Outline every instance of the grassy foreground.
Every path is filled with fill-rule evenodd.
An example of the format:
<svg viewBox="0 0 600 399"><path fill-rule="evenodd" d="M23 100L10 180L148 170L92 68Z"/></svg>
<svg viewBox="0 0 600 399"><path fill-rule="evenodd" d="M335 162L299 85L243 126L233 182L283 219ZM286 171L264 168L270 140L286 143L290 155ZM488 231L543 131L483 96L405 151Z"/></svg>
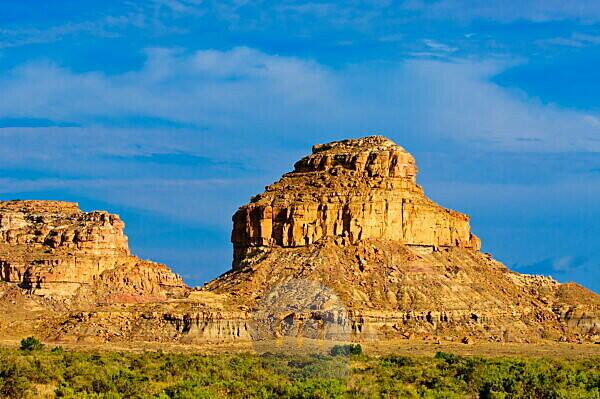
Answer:
<svg viewBox="0 0 600 399"><path fill-rule="evenodd" d="M0 397L17 398L225 398L522 398L600 398L600 359L485 358L465 357L440 352L432 357L412 357L392 355L374 357L342 351L336 356L228 354L212 355L153 352L140 353L67 351L57 348L50 350L37 346L33 342L20 349L0 349Z"/></svg>

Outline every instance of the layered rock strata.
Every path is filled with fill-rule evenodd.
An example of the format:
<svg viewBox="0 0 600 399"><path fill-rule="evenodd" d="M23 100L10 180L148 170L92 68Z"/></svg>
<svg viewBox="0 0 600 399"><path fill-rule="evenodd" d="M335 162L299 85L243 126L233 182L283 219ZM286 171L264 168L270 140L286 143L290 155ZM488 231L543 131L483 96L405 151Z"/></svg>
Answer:
<svg viewBox="0 0 600 399"><path fill-rule="evenodd" d="M166 266L142 260L130 254L127 238L124 233L124 224L118 216L104 211L82 212L76 203L56 201L1 201L0 206L0 281L16 284L32 293L53 297L71 298L78 295L90 299L88 292L83 296L83 291L93 291L93 297L97 299L102 294L107 297L127 296L165 299L169 295L186 289L180 277L171 272Z"/></svg>
<svg viewBox="0 0 600 399"><path fill-rule="evenodd" d="M480 250L480 242L470 231L468 216L444 208L429 200L416 182L417 169L412 155L384 137L369 137L314 146L312 154L299 161L293 170L237 211L233 218L234 268L200 289L190 291L167 266L139 259L130 254L120 218L105 212L81 212L75 204L49 201L20 201L0 202L0 304L5 314L0 319L0 335L17 339L33 334L47 340L93 343L120 342L127 346L134 342L194 343L235 342L266 341L265 350L274 349L268 339L364 341L395 340L525 342L557 341L578 342L600 341L600 296L575 284L561 284L548 277L516 274Z"/></svg>
<svg viewBox="0 0 600 399"><path fill-rule="evenodd" d="M274 307L267 299L274 295L292 308L297 308L296 293L288 287L290 281L307 282L299 292L306 291L315 280L329 289L317 297L336 297L344 305L341 323L346 331L360 339L434 334L454 337L465 334L501 341L509 340L570 339L595 339L600 336L600 296L575 285L563 285L549 278L519 275L480 251L480 240L471 233L468 216L442 207L427 198L416 181L417 169L414 158L402 148L384 137L372 136L314 146L311 154L296 163L294 169L238 210L233 217L232 239L234 250L232 271L209 283L206 288L216 293L229 294L249 308ZM320 299L309 308L269 315L270 319L291 320L299 325L307 322L306 315L321 320L338 320L340 313L322 305Z"/></svg>
<svg viewBox="0 0 600 399"><path fill-rule="evenodd" d="M274 247L296 247L309 245L325 237L345 237L351 244L369 238L393 240L405 245L437 248L442 247L459 247L479 249L479 240L470 231L468 216L442 207L427 198L416 181L417 169L414 158L405 150L387 138L374 136L353 140L347 140L314 146L311 154L296 163L293 172L287 173L277 182L267 187L265 192L254 197L250 203L240 208L233 217L232 241L234 246L234 268L242 268L245 255L258 251L264 251Z"/></svg>

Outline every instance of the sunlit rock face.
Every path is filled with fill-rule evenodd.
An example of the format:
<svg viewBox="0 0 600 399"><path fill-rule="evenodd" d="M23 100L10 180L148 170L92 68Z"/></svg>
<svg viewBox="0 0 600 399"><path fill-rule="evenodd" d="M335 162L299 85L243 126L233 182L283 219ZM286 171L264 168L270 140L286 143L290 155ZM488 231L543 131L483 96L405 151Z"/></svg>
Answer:
<svg viewBox="0 0 600 399"><path fill-rule="evenodd" d="M5 201L0 203L0 243L11 245L29 245L37 247L44 247L51 252L66 252L73 251L98 256L110 256L129 255L127 237L123 234L124 224L118 216L104 211L84 212L79 209L76 203L57 201Z"/></svg>
<svg viewBox="0 0 600 399"><path fill-rule="evenodd" d="M365 138L346 140L313 146L312 153L296 163L293 172L285 174L279 181L267 187L265 192L254 197L249 204L242 206L233 217L232 241L234 246L234 269L242 267L246 255L274 247L296 247L309 245L325 237L339 237L352 244L365 239L387 239L397 241L406 245L436 248L443 247L461 247L479 249L481 243L470 231L469 218L464 214L443 208L425 196L422 188L416 183L417 167L412 155L389 139L379 136L370 136Z"/></svg>
<svg viewBox="0 0 600 399"><path fill-rule="evenodd" d="M129 249L123 221L116 215L104 211L82 212L76 203L57 201L16 201L0 201L0 281L17 284L35 294L53 297L73 297L83 289L92 291L95 299L102 292L113 298L140 297L165 298L167 293L185 288L182 280L163 265L142 260L131 255Z"/></svg>
<svg viewBox="0 0 600 399"><path fill-rule="evenodd" d="M314 146L312 154L297 162L294 169L238 210L233 218L234 268L200 288L191 291L167 266L131 256L120 217L106 212L83 212L73 203L49 201L0 201L0 308L4 311L0 320L0 336L18 339L31 334L49 340L101 343L114 342L217 343L253 340L255 349L290 348L326 348L325 340L370 342L402 339L434 342L540 342L545 341L600 342L600 296L575 284L562 284L548 277L517 274L480 250L479 240L471 234L467 215L442 208L427 198L416 181L417 169L412 155L384 137L369 137Z"/></svg>
<svg viewBox="0 0 600 399"><path fill-rule="evenodd" d="M513 272L480 250L480 240L471 233L468 216L442 207L429 199L418 184L415 159L405 150L387 138L372 136L313 146L311 154L295 163L294 169L238 210L233 217L232 239L234 247L233 270L206 285L205 289L220 295L228 295L238 303L268 313L263 319L288 331L299 331L316 320L338 320L337 327L358 340L382 340L391 337L434 334L459 339L463 334L491 341L578 340L595 340L600 330L600 296L576 285L561 284L548 277L523 275ZM315 284L322 288L304 313L301 300Z"/></svg>

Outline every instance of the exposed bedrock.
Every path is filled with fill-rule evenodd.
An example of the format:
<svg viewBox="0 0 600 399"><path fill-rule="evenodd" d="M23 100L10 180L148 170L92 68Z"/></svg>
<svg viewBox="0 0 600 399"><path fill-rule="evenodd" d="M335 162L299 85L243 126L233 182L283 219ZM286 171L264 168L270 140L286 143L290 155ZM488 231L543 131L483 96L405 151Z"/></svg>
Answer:
<svg viewBox="0 0 600 399"><path fill-rule="evenodd" d="M180 278L164 265L142 260L130 254L127 237L124 233L124 223L118 216L104 211L82 212L76 203L57 201L29 201L0 201L0 281L16 284L32 293L55 298L77 298L88 301L117 299L148 300L180 294L187 289Z"/></svg>
<svg viewBox="0 0 600 399"><path fill-rule="evenodd" d="M246 255L257 250L268 250L274 247L295 247L309 245L324 237L347 237L349 244L372 237L392 240L408 245L439 248L452 246L479 249L479 240L471 233L468 216L439 206L425 196L422 189L416 182L417 169L414 158L405 150L390 140L379 135L353 140L348 140L313 146L313 153L297 162L293 172L287 173L277 182L267 187L265 192L254 197L250 203L241 207L233 217L232 241L234 246L234 268L242 267Z"/></svg>
<svg viewBox="0 0 600 399"><path fill-rule="evenodd" d="M481 251L479 239L471 233L468 216L442 207L427 198L418 183L416 162L408 152L385 137L374 136L313 146L312 154L296 162L294 169L238 210L233 217L232 239L234 252L232 269L199 289L190 290L167 266L131 256L120 217L103 211L82 212L75 203L52 201L0 201L0 305L5 313L0 319L0 334L19 338L33 334L49 340L87 342L171 342L190 343L266 341L285 338L322 340L361 341L405 339L461 341L526 342L550 341L600 342L600 296L574 283L562 284L549 277L517 274Z"/></svg>

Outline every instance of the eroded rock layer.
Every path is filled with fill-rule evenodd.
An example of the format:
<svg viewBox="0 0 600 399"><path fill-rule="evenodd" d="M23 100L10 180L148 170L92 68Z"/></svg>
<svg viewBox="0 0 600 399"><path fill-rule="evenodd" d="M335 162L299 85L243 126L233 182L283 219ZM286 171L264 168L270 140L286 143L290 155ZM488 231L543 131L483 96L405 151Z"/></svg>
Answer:
<svg viewBox="0 0 600 399"><path fill-rule="evenodd" d="M82 212L76 203L56 201L1 201L0 206L0 280L16 284L32 293L52 297L73 298L80 297L87 300L129 296L141 299L160 298L164 299L169 295L186 289L181 278L169 270L166 266L142 260L130 254L127 239L124 233L124 224L118 216L102 211Z"/></svg>
<svg viewBox="0 0 600 399"><path fill-rule="evenodd" d="M263 350L273 350L272 340L290 339L303 346L303 340L364 341L394 340L523 342L564 341L573 343L600 342L600 296L575 284L561 284L548 277L517 274L481 251L479 241L470 231L468 216L444 208L429 200L416 182L417 167L411 154L384 137L369 137L314 146L313 153L297 162L293 170L237 211L233 218L234 269L198 289L189 290L167 266L140 259L130 254L120 217L104 212L83 212L73 203L46 201L0 201L0 306L5 313L0 318L0 335L17 339L33 334L46 340L91 343L119 342L125 346L135 342L190 343L253 342L268 342Z"/></svg>
<svg viewBox="0 0 600 399"><path fill-rule="evenodd" d="M300 328L309 320L340 320L346 331L361 339L434 334L455 337L461 334L498 341L555 339L598 339L600 331L600 296L576 285L564 285L544 276L525 276L511 271L488 255L480 252L480 242L470 231L468 216L444 208L427 198L416 181L417 169L414 158L402 148L384 137L373 136L313 146L312 154L297 162L294 169L238 210L233 217L232 239L234 247L233 270L208 284L206 288L216 293L232 295L238 303L254 309L283 307L288 311L268 317ZM314 302L306 309L298 309L298 293L310 292L314 281L325 287L313 296ZM281 302L274 305L270 298L277 298Z"/></svg>
<svg viewBox="0 0 600 399"><path fill-rule="evenodd" d="M425 196L422 189L416 182L417 169L414 158L405 150L387 138L374 136L360 139L348 140L313 146L312 154L297 162L293 172L285 174L279 181L267 187L265 192L253 198L250 203L240 208L233 217L234 268L243 267L245 256L256 251L264 251L274 247L290 247L307 246L324 237L346 237L352 243L371 238L392 240L407 245L433 247L461 247L479 249L479 240L471 233L468 216L439 206Z"/></svg>

